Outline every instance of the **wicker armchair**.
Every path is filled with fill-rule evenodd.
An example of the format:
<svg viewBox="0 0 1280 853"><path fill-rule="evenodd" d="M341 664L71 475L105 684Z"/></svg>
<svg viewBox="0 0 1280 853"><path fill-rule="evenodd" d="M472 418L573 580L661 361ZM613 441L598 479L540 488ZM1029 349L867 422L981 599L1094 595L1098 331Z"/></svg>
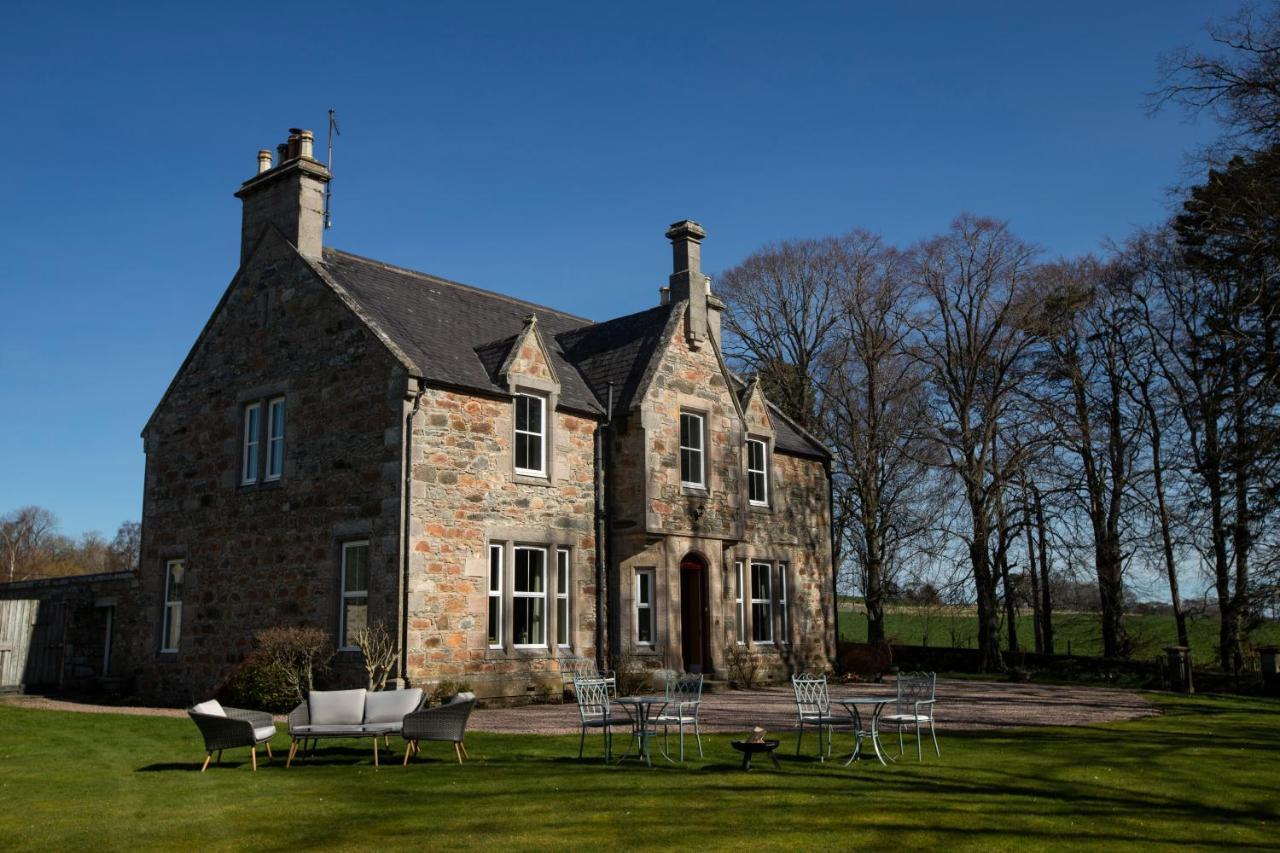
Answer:
<svg viewBox="0 0 1280 853"><path fill-rule="evenodd" d="M404 719L401 735L406 742L403 765L408 766L410 757L420 751L420 740L450 742L454 744L455 752L459 765L467 754L464 741L466 725L477 700L473 693L460 693L449 702L435 708L423 709L407 715Z"/></svg>
<svg viewBox="0 0 1280 853"><path fill-rule="evenodd" d="M269 761L273 758L270 741L276 733L275 722L270 713L222 706L215 700L188 707L187 712L202 734L206 750L206 756L200 772L207 770L214 753L217 752L217 763L221 763L221 756L224 749L247 747L251 748L251 760L253 771L257 769L257 745L265 744Z"/></svg>

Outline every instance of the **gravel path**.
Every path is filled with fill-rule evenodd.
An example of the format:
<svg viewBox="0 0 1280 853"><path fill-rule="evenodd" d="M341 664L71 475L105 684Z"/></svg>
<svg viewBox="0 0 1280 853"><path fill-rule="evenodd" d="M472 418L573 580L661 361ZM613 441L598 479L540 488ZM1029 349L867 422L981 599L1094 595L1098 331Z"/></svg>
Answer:
<svg viewBox="0 0 1280 853"><path fill-rule="evenodd" d="M1139 694L1124 690L1093 687L943 680L938 683L937 725L942 730L996 729L1020 726L1057 725L1082 725L1136 719L1159 713ZM790 688L776 687L747 691L728 690L704 695L700 712L701 728L705 731L742 732L757 724L774 733L793 729L796 709ZM579 731L576 705L564 704L476 710L468 727L472 730L502 733L575 734ZM5 696L0 701L25 708L174 717L186 716L182 709L95 705L37 696ZM831 686L832 697L860 695L877 696L894 693L892 681L881 685Z"/></svg>

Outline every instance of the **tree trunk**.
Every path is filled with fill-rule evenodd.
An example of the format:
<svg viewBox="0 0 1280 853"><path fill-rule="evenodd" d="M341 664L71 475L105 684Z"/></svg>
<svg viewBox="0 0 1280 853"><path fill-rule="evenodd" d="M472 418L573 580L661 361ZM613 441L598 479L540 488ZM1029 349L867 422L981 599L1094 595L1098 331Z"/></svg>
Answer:
<svg viewBox="0 0 1280 853"><path fill-rule="evenodd" d="M1037 486L1033 482L1032 491L1038 538L1040 568L1042 573L1041 592L1043 597L1041 607L1042 629L1044 653L1051 655L1055 653L1052 617L1052 595L1047 540L1047 527L1041 494Z"/></svg>
<svg viewBox="0 0 1280 853"><path fill-rule="evenodd" d="M881 644L885 642L885 633L883 604L884 596L883 573L883 547L874 511L875 507L864 497L862 501L863 510L862 517L866 562L865 569L866 573L864 593L864 602L867 615L867 643L872 644Z"/></svg>
<svg viewBox="0 0 1280 853"><path fill-rule="evenodd" d="M1178 646L1190 647L1186 619L1181 600L1171 530L1170 516L1167 504L1163 480L1162 429L1153 403L1150 398L1145 381L1140 387L1146 412L1150 422L1153 483L1157 504L1157 511L1161 534L1162 547L1176 628Z"/></svg>
<svg viewBox="0 0 1280 853"><path fill-rule="evenodd" d="M989 525L986 514L986 507L981 498L974 495L971 490L969 502L972 514L973 539L969 548L975 584L978 626L979 672L1003 671L1003 664L1000 647L996 585L990 562L989 543Z"/></svg>
<svg viewBox="0 0 1280 853"><path fill-rule="evenodd" d="M1023 520L1026 543L1027 567L1025 574L1030 584L1030 597L1033 615L1033 627L1035 650L1037 654L1044 653L1044 641L1042 621L1042 609L1040 597L1040 582L1035 551L1030 507L1028 503L1025 485L1023 491Z"/></svg>

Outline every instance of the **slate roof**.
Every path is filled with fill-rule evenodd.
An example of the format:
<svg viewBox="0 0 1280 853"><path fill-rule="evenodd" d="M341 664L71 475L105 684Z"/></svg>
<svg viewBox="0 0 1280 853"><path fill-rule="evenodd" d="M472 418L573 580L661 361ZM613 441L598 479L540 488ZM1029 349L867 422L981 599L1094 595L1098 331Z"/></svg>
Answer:
<svg viewBox="0 0 1280 853"><path fill-rule="evenodd" d="M411 364L417 374L429 382L485 392L507 393L498 373L530 314L537 314L541 335L561 384L560 406L597 415L607 411L610 382L614 388L613 410L624 413L630 407L648 368L675 318L671 304L597 323L540 305L325 247L321 267L357 304L360 312ZM828 456L825 449L779 413L775 420L775 448L781 451L819 458Z"/></svg>
<svg viewBox="0 0 1280 853"><path fill-rule="evenodd" d="M415 365L424 379L446 385L501 393L506 391L495 375L507 353L504 349L491 369L494 349L504 339L514 340L529 313L537 314L561 386L560 403L570 409L595 413L604 411L589 388L553 340L559 334L591 323L587 319L514 298L327 248L323 249L323 267ZM478 346L488 358L480 357Z"/></svg>

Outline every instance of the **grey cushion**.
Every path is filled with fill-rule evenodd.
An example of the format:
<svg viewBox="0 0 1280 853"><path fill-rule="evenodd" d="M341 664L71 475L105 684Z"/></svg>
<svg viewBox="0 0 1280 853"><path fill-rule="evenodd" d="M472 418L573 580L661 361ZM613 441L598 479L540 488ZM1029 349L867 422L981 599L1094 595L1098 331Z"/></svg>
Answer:
<svg viewBox="0 0 1280 853"><path fill-rule="evenodd" d="M400 723L405 715L415 710L421 702L422 690L417 688L367 693L365 700L363 723L367 724Z"/></svg>
<svg viewBox="0 0 1280 853"><path fill-rule="evenodd" d="M259 727L254 727L254 734L255 740L260 741L266 740L272 738L276 733L276 729L274 725L269 726Z"/></svg>
<svg viewBox="0 0 1280 853"><path fill-rule="evenodd" d="M454 704L462 702L470 701L475 699L475 694L472 692L463 692L456 694L450 699L449 704Z"/></svg>
<svg viewBox="0 0 1280 853"><path fill-rule="evenodd" d="M308 696L309 706L309 718L312 726L340 725L358 725L363 721L366 690L362 688L354 690L322 691L311 691Z"/></svg>
<svg viewBox="0 0 1280 853"><path fill-rule="evenodd" d="M212 699L195 705L190 709L193 713L225 717L226 715L224 709L216 699Z"/></svg>

